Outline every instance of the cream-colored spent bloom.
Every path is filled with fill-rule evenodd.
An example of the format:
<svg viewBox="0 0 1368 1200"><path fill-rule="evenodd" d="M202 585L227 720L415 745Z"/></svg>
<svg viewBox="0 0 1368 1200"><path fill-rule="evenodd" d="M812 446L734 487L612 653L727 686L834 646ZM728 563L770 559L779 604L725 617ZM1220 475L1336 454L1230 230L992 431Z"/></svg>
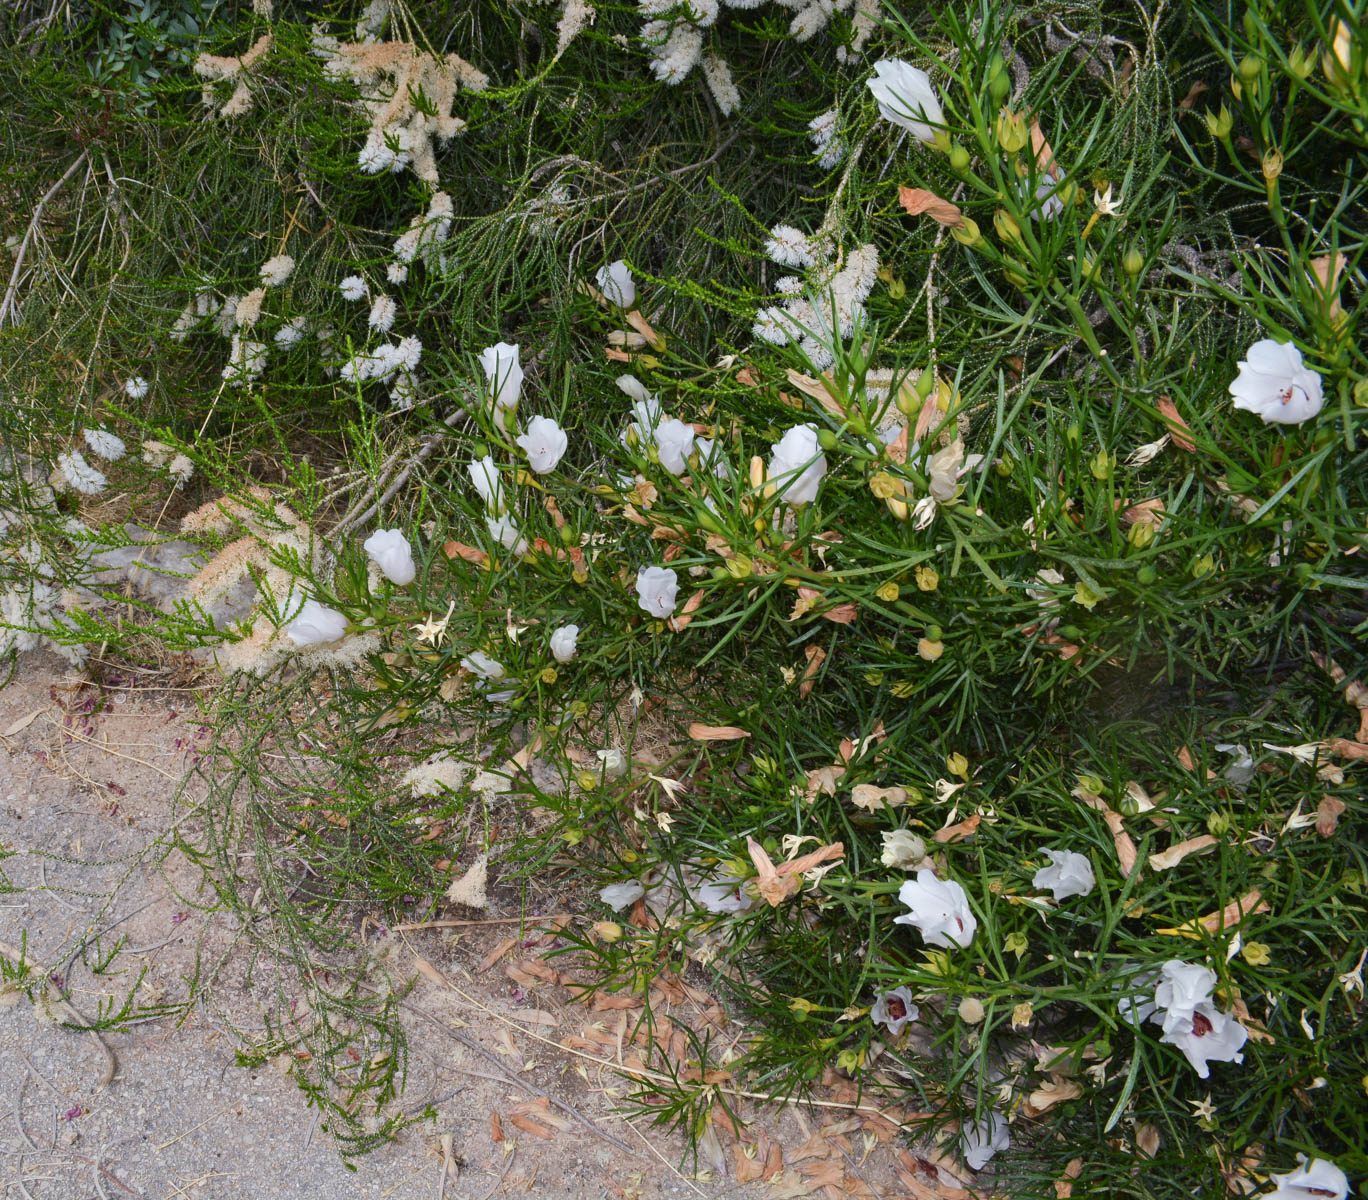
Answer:
<svg viewBox="0 0 1368 1200"><path fill-rule="evenodd" d="M238 326L245 328L253 326L260 317L265 296L265 287L256 287L238 300L235 310L235 318Z"/></svg>
<svg viewBox="0 0 1368 1200"><path fill-rule="evenodd" d="M740 94L733 80L728 63L717 54L710 52L703 56L701 66L704 80L723 117L731 115L740 106Z"/></svg>
<svg viewBox="0 0 1368 1200"><path fill-rule="evenodd" d="M281 286L288 279L295 269L295 261L289 254L279 254L267 260L260 269L260 277L265 287Z"/></svg>

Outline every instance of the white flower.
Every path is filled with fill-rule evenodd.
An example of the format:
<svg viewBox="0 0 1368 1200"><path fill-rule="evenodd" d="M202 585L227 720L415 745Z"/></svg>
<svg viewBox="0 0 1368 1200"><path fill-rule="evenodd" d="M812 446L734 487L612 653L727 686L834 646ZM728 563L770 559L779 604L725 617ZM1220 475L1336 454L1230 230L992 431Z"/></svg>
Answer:
<svg viewBox="0 0 1368 1200"><path fill-rule="evenodd" d="M409 268L407 264L402 262L394 262L389 265L386 273L387 279L391 284L398 285L402 284L407 281L409 273Z"/></svg>
<svg viewBox="0 0 1368 1200"><path fill-rule="evenodd" d="M532 470L539 474L546 474L555 469L567 449L568 443L567 435L554 419L538 416L534 416L528 423L526 432L515 439L518 445L522 447L527 455Z"/></svg>
<svg viewBox="0 0 1368 1200"><path fill-rule="evenodd" d="M630 271L623 260L617 260L598 270L595 278L597 286L608 302L624 310L632 308L636 298L636 287Z"/></svg>
<svg viewBox="0 0 1368 1200"><path fill-rule="evenodd" d="M779 224L772 228L764 249L766 256L779 265L791 267L810 267L814 265L814 256L808 238L799 230L789 225Z"/></svg>
<svg viewBox="0 0 1368 1200"><path fill-rule="evenodd" d="M696 902L709 912L717 914L742 912L751 908L754 902L743 888L744 881L733 876L715 876L690 888L690 893Z"/></svg>
<svg viewBox="0 0 1368 1200"><path fill-rule="evenodd" d="M916 869L926 861L926 846L924 840L906 829L898 829L890 831L883 831L881 835L883 844L881 861L885 867L903 870Z"/></svg>
<svg viewBox="0 0 1368 1200"><path fill-rule="evenodd" d="M271 258L264 263L260 269L260 277L262 282L266 287L279 286L287 280L295 268L295 261L290 255L281 254Z"/></svg>
<svg viewBox="0 0 1368 1200"><path fill-rule="evenodd" d="M167 467L168 474L176 480L175 486L176 490L181 490L193 475L194 465L188 456L181 454L176 454L171 460Z"/></svg>
<svg viewBox="0 0 1368 1200"><path fill-rule="evenodd" d="M920 141L929 144L935 140L936 130L931 127L944 125L944 116L937 94L926 72L902 60L880 60L874 67L875 77L867 82L883 118L909 131Z"/></svg>
<svg viewBox="0 0 1368 1200"><path fill-rule="evenodd" d="M821 450L816 427L810 423L789 428L779 443L772 444L772 456L768 469L768 477L779 482L781 498L791 505L805 504L815 499L819 484L827 469L827 462Z"/></svg>
<svg viewBox="0 0 1368 1200"><path fill-rule="evenodd" d="M693 447L695 434L691 425L671 417L657 425L654 431L654 437L661 465L673 475L680 476L687 470L687 458Z"/></svg>
<svg viewBox="0 0 1368 1200"><path fill-rule="evenodd" d="M1060 593L1056 590L1064 584L1064 575L1053 568L1045 568L1036 573L1035 582L1046 586L1040 587L1027 587L1024 593L1043 607L1057 607L1060 602Z"/></svg>
<svg viewBox="0 0 1368 1200"><path fill-rule="evenodd" d="M97 495L104 491L108 482L107 477L100 471L89 463L79 451L74 450L59 455L57 461L58 468L68 485L75 491L85 495Z"/></svg>
<svg viewBox="0 0 1368 1200"><path fill-rule="evenodd" d="M979 466L984 461L982 455L974 454L965 459L963 442L958 439L933 455L926 464L929 478L928 492L939 504L948 504L955 499L959 492L959 479L965 474Z"/></svg>
<svg viewBox="0 0 1368 1200"><path fill-rule="evenodd" d="M1304 1155L1298 1155L1300 1165L1297 1170L1286 1174L1274 1174L1270 1177L1278 1184L1275 1190L1261 1196L1259 1200L1307 1200L1325 1198L1329 1200L1345 1200L1349 1193L1349 1184L1346 1175L1338 1166L1324 1159L1315 1158L1308 1161Z"/></svg>
<svg viewBox="0 0 1368 1200"><path fill-rule="evenodd" d="M549 642L551 652L556 661L562 663L569 663L576 655L579 627L575 624L568 624L555 629L550 637Z"/></svg>
<svg viewBox="0 0 1368 1200"><path fill-rule="evenodd" d="M630 765L626 756L621 749L615 747L596 751L596 756L600 763L601 769L606 778L612 779L624 776L627 772Z"/></svg>
<svg viewBox="0 0 1368 1200"><path fill-rule="evenodd" d="M379 529L363 542L363 549L384 575L393 583L403 586L412 582L416 574L416 568L410 544L402 532L397 529L386 530Z"/></svg>
<svg viewBox="0 0 1368 1200"><path fill-rule="evenodd" d="M285 626L285 633L296 646L302 647L339 640L346 632L348 622L344 615L311 599L305 600L298 614Z"/></svg>
<svg viewBox="0 0 1368 1200"><path fill-rule="evenodd" d="M919 1008L913 1001L913 995L908 987L902 986L878 996L870 1012L870 1018L876 1024L882 1024L894 1038L901 1034L907 1024L919 1018Z"/></svg>
<svg viewBox="0 0 1368 1200"><path fill-rule="evenodd" d="M912 519L913 528L918 531L926 529L933 522L937 507L934 497L927 496L920 499L913 508Z"/></svg>
<svg viewBox="0 0 1368 1200"><path fill-rule="evenodd" d="M296 317L285 322L273 335L273 340L279 349L287 349L299 343L307 333L308 323L306 318Z"/></svg>
<svg viewBox="0 0 1368 1200"><path fill-rule="evenodd" d="M111 462L121 459L126 454L126 445L123 440L106 430L86 428L82 433L90 450L99 457Z"/></svg>
<svg viewBox="0 0 1368 1200"><path fill-rule="evenodd" d="M345 300L354 301L365 298L368 293L368 288L364 279L356 274L343 279L340 284L340 292Z"/></svg>
<svg viewBox="0 0 1368 1200"><path fill-rule="evenodd" d="M604 886L599 893L601 901L614 912L619 912L633 904L645 895L645 887L638 881L633 880Z"/></svg>
<svg viewBox="0 0 1368 1200"><path fill-rule="evenodd" d="M673 569L656 566L639 568L636 585L640 607L650 615L660 618L668 617L675 610L678 587L678 577Z"/></svg>
<svg viewBox="0 0 1368 1200"><path fill-rule="evenodd" d="M1164 1010L1162 1025L1166 1031L1190 1022L1198 1007L1210 1002L1217 979L1215 972L1202 965L1185 963L1180 960L1169 960L1161 967L1160 980L1155 989L1154 1000L1159 1009Z"/></svg>
<svg viewBox="0 0 1368 1200"><path fill-rule="evenodd" d="M1050 860L1051 865L1038 870L1033 877L1032 886L1036 888L1048 888L1056 901L1075 896L1087 896L1095 886L1095 877L1091 862L1086 855L1070 851L1058 851L1042 848L1041 853Z"/></svg>
<svg viewBox="0 0 1368 1200"><path fill-rule="evenodd" d="M472 483L489 509L496 514L503 510L505 503L500 475L492 457L486 454L482 459L469 463L467 469Z"/></svg>
<svg viewBox="0 0 1368 1200"><path fill-rule="evenodd" d="M1264 339L1252 344L1245 359L1238 363L1239 375L1229 386L1235 408L1256 413L1267 423L1298 424L1317 415L1323 406L1322 382L1319 374L1304 365L1300 352L1295 345Z"/></svg>
<svg viewBox="0 0 1368 1200"><path fill-rule="evenodd" d="M977 921L970 908L966 893L958 882L939 879L931 869L920 869L915 880L905 881L899 891L899 902L911 909L910 913L894 918L894 923L915 925L927 944L944 948L970 946L976 931Z"/></svg>
<svg viewBox="0 0 1368 1200"><path fill-rule="evenodd" d="M961 1135L965 1163L972 1170L979 1171L1000 1151L1009 1149L1011 1142L1007 1120L996 1110L989 1112L985 1121L969 1123L962 1128Z"/></svg>
<svg viewBox="0 0 1368 1200"><path fill-rule="evenodd" d="M397 306L393 298L387 295L381 294L374 299L368 318L368 326L382 332L388 332L392 326L397 314Z"/></svg>
<svg viewBox="0 0 1368 1200"><path fill-rule="evenodd" d="M519 402L524 373L519 361L520 349L518 345L500 342L481 351L479 359L496 408L514 410Z"/></svg>
<svg viewBox="0 0 1368 1200"><path fill-rule="evenodd" d="M616 378L615 383L633 401L645 403L655 403L655 399L643 384L633 376L625 374Z"/></svg>
<svg viewBox="0 0 1368 1200"><path fill-rule="evenodd" d="M1221 1012L1209 1003L1201 1003L1190 1018L1170 1028L1167 1016L1161 1042L1177 1046L1186 1056L1200 1078L1209 1078L1208 1061L1243 1062L1243 1056L1240 1052L1248 1037L1247 1029L1232 1016Z"/></svg>
<svg viewBox="0 0 1368 1200"><path fill-rule="evenodd" d="M486 523L490 536L512 554L520 556L526 552L528 545L527 541L514 521L504 513L500 515L487 517Z"/></svg>
<svg viewBox="0 0 1368 1200"><path fill-rule="evenodd" d="M461 658L461 665L472 673L488 680L498 680L503 678L506 673L504 666L499 662L483 652L477 650Z"/></svg>
<svg viewBox="0 0 1368 1200"><path fill-rule="evenodd" d="M140 400L147 395L149 388L148 381L140 376L135 376L126 381L124 385L124 391L132 400Z"/></svg>

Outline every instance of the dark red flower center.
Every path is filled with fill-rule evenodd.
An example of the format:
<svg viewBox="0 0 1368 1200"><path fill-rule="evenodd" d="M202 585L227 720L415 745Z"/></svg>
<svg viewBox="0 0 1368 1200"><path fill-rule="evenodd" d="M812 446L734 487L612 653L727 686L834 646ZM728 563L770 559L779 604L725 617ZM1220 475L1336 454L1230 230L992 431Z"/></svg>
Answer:
<svg viewBox="0 0 1368 1200"><path fill-rule="evenodd" d="M1197 1037L1202 1037L1211 1032L1213 1028L1212 1022L1203 1014L1199 1012L1194 1014L1192 1030L1193 1035Z"/></svg>

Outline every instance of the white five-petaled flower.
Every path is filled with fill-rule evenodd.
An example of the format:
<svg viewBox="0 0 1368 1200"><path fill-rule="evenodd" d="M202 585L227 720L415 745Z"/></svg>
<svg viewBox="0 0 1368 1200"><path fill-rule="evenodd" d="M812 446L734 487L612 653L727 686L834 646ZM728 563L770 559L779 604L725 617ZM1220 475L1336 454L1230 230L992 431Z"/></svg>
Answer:
<svg viewBox="0 0 1368 1200"><path fill-rule="evenodd" d="M1001 1113L994 1110L988 1113L984 1121L967 1123L961 1130L961 1137L965 1162L974 1171L980 1170L1000 1151L1008 1149L1011 1143L1008 1123Z"/></svg>
<svg viewBox="0 0 1368 1200"><path fill-rule="evenodd" d="M1199 1006L1210 1001L1217 979L1216 973L1203 965L1185 963L1180 960L1168 960L1163 964L1154 996L1155 1004L1164 1011L1161 1023L1166 1031L1189 1022Z"/></svg>
<svg viewBox="0 0 1368 1200"><path fill-rule="evenodd" d="M632 880L607 885L600 889L600 900L614 912L619 912L633 904L645 895L645 886L639 881Z"/></svg>
<svg viewBox="0 0 1368 1200"><path fill-rule="evenodd" d="M1294 1172L1271 1175L1277 1186L1275 1190L1263 1195L1259 1200L1341 1200L1345 1200L1349 1193L1349 1185L1346 1173L1333 1163L1324 1159L1314 1158L1308 1161L1304 1155L1298 1155L1300 1165Z"/></svg>
<svg viewBox="0 0 1368 1200"><path fill-rule="evenodd" d="M636 287L630 271L624 261L619 259L599 269L596 275L596 284L608 302L624 310L631 308L636 298Z"/></svg>
<svg viewBox="0 0 1368 1200"><path fill-rule="evenodd" d="M1113 198L1113 186L1109 181L1104 190L1094 190L1094 201L1097 213L1101 216L1109 216L1118 217L1122 215L1120 209L1121 197Z"/></svg>
<svg viewBox="0 0 1368 1200"><path fill-rule="evenodd" d="M1050 866L1039 869L1032 878L1032 886L1036 888L1048 888L1056 901L1075 896L1087 896L1095 887L1095 877L1091 862L1086 855L1070 851L1058 851L1042 848L1041 853L1050 860Z"/></svg>
<svg viewBox="0 0 1368 1200"><path fill-rule="evenodd" d="M483 350L479 357L494 404L498 409L511 410L516 408L519 401L524 373L519 361L520 349L516 344L500 342Z"/></svg>
<svg viewBox="0 0 1368 1200"><path fill-rule="evenodd" d="M1236 1018L1215 1008L1209 1001L1197 1006L1190 1019L1169 1029L1167 1018L1161 1042L1174 1045L1184 1053L1200 1078L1209 1078L1208 1062L1212 1061L1241 1063L1244 1059L1241 1050L1248 1038L1247 1030Z"/></svg>
<svg viewBox="0 0 1368 1200"><path fill-rule="evenodd" d="M379 529L363 542L363 549L384 575L393 583L404 586L412 582L416 574L416 568L410 544L400 529Z"/></svg>
<svg viewBox="0 0 1368 1200"><path fill-rule="evenodd" d="M1304 365L1300 351L1293 343L1279 343L1271 339L1262 339L1251 346L1244 360L1238 363L1239 375L1228 387L1236 408L1258 414L1265 423L1298 424L1316 416L1324 405L1320 374Z"/></svg>
<svg viewBox="0 0 1368 1200"><path fill-rule="evenodd" d="M915 880L904 881L897 898L912 911L894 918L894 923L915 925L927 944L944 948L970 946L977 928L977 921L969 905L967 894L958 882L951 880L940 880L931 869L920 869Z"/></svg>
<svg viewBox="0 0 1368 1200"><path fill-rule="evenodd" d="M285 633L296 646L302 647L339 640L346 632L348 622L344 615L310 598L305 600L299 612L285 627Z"/></svg>
<svg viewBox="0 0 1368 1200"><path fill-rule="evenodd" d="M768 467L768 476L778 483L780 497L791 505L800 505L814 501L820 482L827 470L827 462L821 448L816 427L810 423L789 428L779 443L772 444L772 457Z"/></svg>
<svg viewBox="0 0 1368 1200"><path fill-rule="evenodd" d="M568 438L565 432L554 419L535 415L528 423L526 431L515 439L517 443L526 452L531 469L538 474L546 474L554 470L568 447Z"/></svg>
<svg viewBox="0 0 1368 1200"><path fill-rule="evenodd" d="M636 584L639 606L650 615L659 618L669 617L676 607L678 587L678 577L675 571L669 568L656 566L646 566L639 569Z"/></svg>
<svg viewBox="0 0 1368 1200"><path fill-rule="evenodd" d="M126 381L124 385L124 391L132 400L140 400L146 396L149 389L148 381L140 376L135 376Z"/></svg>
<svg viewBox="0 0 1368 1200"><path fill-rule="evenodd" d="M560 663L568 663L575 657L579 632L578 624L568 624L555 629L548 640L552 654L556 661Z"/></svg>
<svg viewBox="0 0 1368 1200"><path fill-rule="evenodd" d="M1169 959L1156 974L1152 973L1134 980L1135 989L1155 983L1152 1000L1125 999L1118 1006L1122 1016L1135 1021L1149 1019L1161 1025L1164 1031L1161 1041L1176 1046L1184 1053L1200 1078L1209 1078L1209 1061L1243 1062L1241 1051L1248 1037L1245 1027L1233 1016L1217 1009L1211 1001L1217 973L1204 966Z"/></svg>
<svg viewBox="0 0 1368 1200"><path fill-rule="evenodd" d="M692 426L675 418L669 418L656 425L653 435L660 464L674 476L681 476L687 469L687 459L694 445L695 435Z"/></svg>
<svg viewBox="0 0 1368 1200"><path fill-rule="evenodd" d="M500 474L491 455L486 455L482 459L471 462L467 469L472 483L491 512L497 514L502 511L505 504Z"/></svg>
<svg viewBox="0 0 1368 1200"><path fill-rule="evenodd" d="M477 650L461 658L461 665L472 673L488 680L500 680L506 675L506 668L497 660L481 651Z"/></svg>
<svg viewBox="0 0 1368 1200"><path fill-rule="evenodd" d="M907 1024L919 1018L919 1008L914 1002L910 988L903 985L890 991L882 993L878 996L870 1012L870 1017L873 1022L884 1026L894 1038L900 1035Z"/></svg>
<svg viewBox="0 0 1368 1200"><path fill-rule="evenodd" d="M909 131L920 141L931 145L938 135L935 126L944 126L944 116L938 96L926 72L900 59L880 60L874 66L875 77L866 82L874 97L883 118Z"/></svg>

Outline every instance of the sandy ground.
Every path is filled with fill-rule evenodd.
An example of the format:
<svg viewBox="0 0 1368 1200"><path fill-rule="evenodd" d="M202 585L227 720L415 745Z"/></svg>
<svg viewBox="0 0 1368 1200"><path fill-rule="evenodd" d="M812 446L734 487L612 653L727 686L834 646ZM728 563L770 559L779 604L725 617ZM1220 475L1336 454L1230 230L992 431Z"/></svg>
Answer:
<svg viewBox="0 0 1368 1200"><path fill-rule="evenodd" d="M449 1157L446 1197L531 1194L548 1197L639 1197L718 1194L675 1172L683 1147L651 1130L649 1142L612 1111L601 1081L583 1079L564 1057L510 1061L485 1014L425 981L410 996L411 1070L401 1105L410 1112L432 1103L437 1115L403 1131L395 1142L346 1164L295 1083L272 1064L254 1070L236 1064L236 1040L212 1014L232 1010L237 1026L250 1028L272 983L259 971L249 985L230 967L215 986L212 1007L183 1006L197 959L232 947L229 918L185 907L198 875L161 848L181 772L205 736L194 692L129 674L106 686L102 711L82 712L93 693L56 657L29 654L0 696L0 953L12 964L26 939L28 959L50 978L37 1003L15 990L0 996L0 1196L49 1200L124 1196L213 1198L433 1197L443 1194L442 1171ZM417 947L440 964L472 1000L499 1010L528 1006L497 965L481 970L477 960L488 939L427 937ZM95 1038L60 1022L123 1001L140 971L139 1003L168 1005L171 1012ZM513 1128L507 1115L542 1091L571 1097L569 1127L544 1140ZM100 929L113 960L98 977L72 957L89 932ZM489 1060L433 1022L489 1047ZM504 1142L492 1140L490 1112L503 1113Z"/></svg>
<svg viewBox="0 0 1368 1200"><path fill-rule="evenodd" d="M892 1125L838 1079L817 1106L760 1107L735 1096L749 1124L710 1143L711 1157L686 1158L684 1142L620 1110L631 1087L611 1064L633 1058L631 996L577 1002L553 965L537 957L554 935L531 936L495 908L486 920L450 928L371 934L368 950L388 964L389 978L413 983L402 1012L411 1055L399 1109L424 1116L388 1143L347 1163L281 1055L253 1068L238 1057L283 993L293 1009L290 975L252 954L228 913L215 910L198 869L166 847L181 779L210 736L201 707L212 693L212 679L105 669L97 688L51 655L29 654L0 694L0 963L11 977L22 952L33 967L22 989L0 983L0 1200L106 1200L129 1195L150 1200L399 1198L490 1200L498 1195L626 1200L747 1196L872 1200L969 1195L923 1157L911 1158ZM685 1023L702 1014L721 1044L736 1044L745 1029L700 987L669 980L653 983L653 1007ZM135 997L120 1026L97 1035L73 1026L118 1009ZM686 1061L689 1043L675 1024L675 1054Z"/></svg>

